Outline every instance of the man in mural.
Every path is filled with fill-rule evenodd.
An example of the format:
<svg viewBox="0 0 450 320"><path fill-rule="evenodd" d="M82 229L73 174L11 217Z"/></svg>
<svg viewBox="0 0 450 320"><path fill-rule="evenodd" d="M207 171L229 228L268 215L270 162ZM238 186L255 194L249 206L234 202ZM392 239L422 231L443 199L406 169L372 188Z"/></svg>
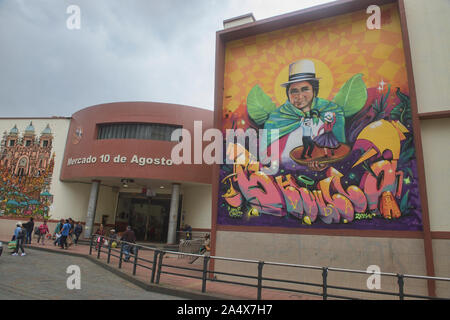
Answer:
<svg viewBox="0 0 450 320"><path fill-rule="evenodd" d="M333 112L336 116L336 122L333 128L333 132L338 141L342 143L346 142L345 131L345 118L343 109L335 103L318 97L320 78L316 77L314 62L310 60L303 59L292 63L289 67L289 80L281 86L286 88L287 101L281 106L271 113L264 125L264 129L267 129L267 146L274 142L274 138L270 136L270 130L278 129L280 139L288 134L288 137L282 154L281 161L285 162L290 160L290 152L295 148L302 145L303 130L302 125L304 119L312 117L312 110L315 115L319 114L320 121L320 125L323 124L325 112Z"/></svg>

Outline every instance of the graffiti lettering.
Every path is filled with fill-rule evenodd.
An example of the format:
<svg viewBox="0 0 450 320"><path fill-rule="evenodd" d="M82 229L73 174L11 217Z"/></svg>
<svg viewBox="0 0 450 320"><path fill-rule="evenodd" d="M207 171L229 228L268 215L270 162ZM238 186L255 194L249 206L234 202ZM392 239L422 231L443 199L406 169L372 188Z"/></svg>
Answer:
<svg viewBox="0 0 450 320"><path fill-rule="evenodd" d="M225 199L231 207L239 207L242 202L241 195L252 207L263 213L282 217L289 214L307 224L313 224L318 218L326 224L339 223L348 223L356 220L373 218L372 214L365 214L366 209L374 210L380 207L382 215L386 218L397 218L401 216L393 195L400 198L402 186L401 181L402 173L396 172L397 162L381 160L372 165L373 172L377 175L382 175L382 179L366 174L363 179L360 187L353 185L344 190L341 183L342 174L332 167L327 170L326 177L317 183L315 190L299 187L291 174L281 175L274 178L258 170L256 166L235 165L235 174L231 182L229 194ZM236 182L239 192L233 188L233 182Z"/></svg>

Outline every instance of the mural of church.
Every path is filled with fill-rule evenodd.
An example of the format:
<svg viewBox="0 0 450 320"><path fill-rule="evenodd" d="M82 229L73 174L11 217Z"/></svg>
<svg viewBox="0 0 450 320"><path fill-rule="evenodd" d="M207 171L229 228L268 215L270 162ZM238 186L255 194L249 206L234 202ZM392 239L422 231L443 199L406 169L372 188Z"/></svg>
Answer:
<svg viewBox="0 0 450 320"><path fill-rule="evenodd" d="M53 196L49 193L54 165L54 159L55 155L52 151L53 135L49 124L38 136L32 122L29 123L22 135L16 125L8 131L4 131L1 143L0 156L0 172L1 176L0 187L0 214L8 216L16 216L20 217L29 216L40 216L47 219L49 207L53 201Z"/></svg>

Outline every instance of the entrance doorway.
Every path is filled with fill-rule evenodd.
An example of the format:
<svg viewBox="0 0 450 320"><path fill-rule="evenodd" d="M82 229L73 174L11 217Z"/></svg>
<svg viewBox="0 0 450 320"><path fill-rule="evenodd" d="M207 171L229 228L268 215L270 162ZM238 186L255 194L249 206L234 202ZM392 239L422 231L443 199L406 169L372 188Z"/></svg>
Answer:
<svg viewBox="0 0 450 320"><path fill-rule="evenodd" d="M119 193L119 197L115 221L115 227L117 232L124 232L129 224L135 232L137 241L144 241L162 243L167 242L171 196L158 194L154 197L148 197L142 194L128 193ZM179 228L179 224L181 213L181 196L180 199L177 226L177 231Z"/></svg>

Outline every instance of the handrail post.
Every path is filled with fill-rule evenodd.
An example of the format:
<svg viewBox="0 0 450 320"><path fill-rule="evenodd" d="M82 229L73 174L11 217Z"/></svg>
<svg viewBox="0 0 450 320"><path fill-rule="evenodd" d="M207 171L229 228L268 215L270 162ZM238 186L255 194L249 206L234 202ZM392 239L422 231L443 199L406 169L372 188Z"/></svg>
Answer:
<svg viewBox="0 0 450 320"><path fill-rule="evenodd" d="M399 289L399 298L400 300L404 300L404 276L401 274L397 274Z"/></svg>
<svg viewBox="0 0 450 320"><path fill-rule="evenodd" d="M92 251L93 241L95 235L91 235L90 242L89 255L92 255Z"/></svg>
<svg viewBox="0 0 450 320"><path fill-rule="evenodd" d="M261 300L262 298L262 275L264 263L264 261L259 261L258 264L258 276L257 293L257 300Z"/></svg>
<svg viewBox="0 0 450 320"><path fill-rule="evenodd" d="M136 275L136 270L138 257L138 253L139 249L137 245L135 245L134 255L133 268L133 275Z"/></svg>
<svg viewBox="0 0 450 320"><path fill-rule="evenodd" d="M162 267L162 263L163 257L165 253L164 251L160 251L160 253L158 261L158 267L156 277L156 284L159 284L160 280L161 271Z"/></svg>
<svg viewBox="0 0 450 320"><path fill-rule="evenodd" d="M208 256L204 256L203 266L202 283L202 292L205 293L206 291L206 285L208 269L208 263L210 259L210 257Z"/></svg>
<svg viewBox="0 0 450 320"><path fill-rule="evenodd" d="M155 250L157 251L154 251L154 254L152 268L151 279L151 283L154 283L155 279L156 268L157 264L157 260L159 252L159 250Z"/></svg>
<svg viewBox="0 0 450 320"><path fill-rule="evenodd" d="M110 262L111 252L111 242L113 241L109 241L108 244L108 251L107 264L111 263Z"/></svg>
<svg viewBox="0 0 450 320"><path fill-rule="evenodd" d="M322 293L323 299L323 300L327 300L327 283L328 269L327 267L323 267L322 270L323 289L323 295Z"/></svg>
<svg viewBox="0 0 450 320"><path fill-rule="evenodd" d="M121 243L120 252L119 259L119 263L118 267L120 270L122 266L123 254L123 243Z"/></svg>
<svg viewBox="0 0 450 320"><path fill-rule="evenodd" d="M101 258L100 257L101 249L103 240L103 236L100 236L100 240L98 246L98 248L97 259Z"/></svg>

